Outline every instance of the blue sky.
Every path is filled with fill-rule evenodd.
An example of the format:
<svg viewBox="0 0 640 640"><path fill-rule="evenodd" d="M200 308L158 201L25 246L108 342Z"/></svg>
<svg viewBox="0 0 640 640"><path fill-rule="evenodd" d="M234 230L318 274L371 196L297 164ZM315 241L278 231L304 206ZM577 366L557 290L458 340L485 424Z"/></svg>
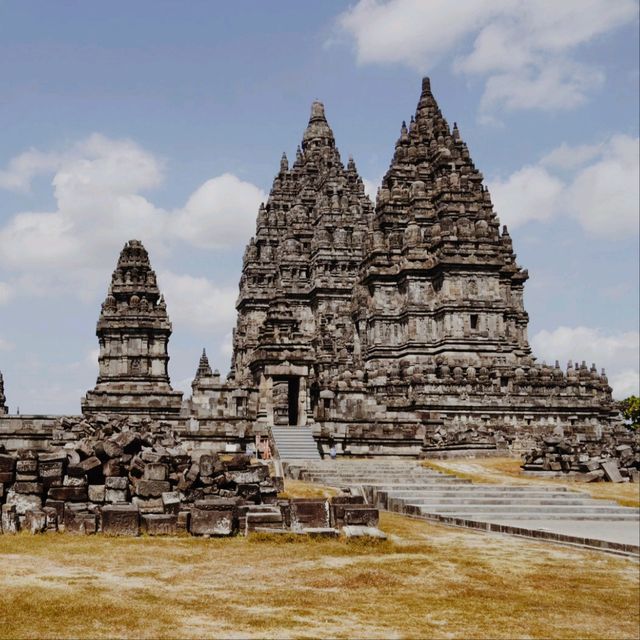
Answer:
<svg viewBox="0 0 640 640"><path fill-rule="evenodd" d="M306 124L312 99L322 99L344 161L351 153L372 195L390 160L401 122L414 112L422 76L427 74L448 122L457 121L475 162L486 177L500 220L509 224L519 261L530 272L525 301L531 318L530 339L539 359L585 359L606 367L618 397L638 390L638 0L466 0L455 3L438 0L276 2L148 1L96 3L0 0L0 355L10 409L24 413L79 412L79 397L96 382L95 321L120 249L128 238L140 238L148 248L174 324L170 370L175 387L187 388L204 345L214 365L226 374L242 252L251 234L259 202L266 196L283 150L292 158Z"/></svg>

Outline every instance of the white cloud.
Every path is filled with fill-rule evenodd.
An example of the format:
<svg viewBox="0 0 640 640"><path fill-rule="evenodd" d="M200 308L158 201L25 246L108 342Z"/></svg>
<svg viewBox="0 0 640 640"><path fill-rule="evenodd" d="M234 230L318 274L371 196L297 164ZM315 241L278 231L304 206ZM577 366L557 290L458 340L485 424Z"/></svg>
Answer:
<svg viewBox="0 0 640 640"><path fill-rule="evenodd" d="M174 325L197 330L215 330L226 329L228 332L235 322L235 303L238 293L237 287L217 287L206 278L175 274L169 271L159 272L158 279L159 285L165 296L168 313Z"/></svg>
<svg viewBox="0 0 640 640"><path fill-rule="evenodd" d="M35 149L30 149L12 159L5 170L0 170L0 188L13 191L22 192L28 192L30 188L32 180L36 175L49 172L55 170L60 162L60 157L58 154L44 153Z"/></svg>
<svg viewBox="0 0 640 640"><path fill-rule="evenodd" d="M259 205L266 200L266 194L253 184L243 181L231 174L226 173L207 181L192 194L185 205L172 220L172 227L177 235L194 245L203 248L215 248L231 244L245 244L255 229L255 221Z"/></svg>
<svg viewBox="0 0 640 640"><path fill-rule="evenodd" d="M27 190L35 173L49 172L57 209L48 212L32 211L16 213L0 230L0 268L4 267L20 285L20 292L39 295L68 290L83 297L95 295L96 287L102 288L117 255L125 242L132 238L142 239L157 266L169 255L176 237L196 247L214 248L244 245L252 233L259 204L266 196L259 188L228 173L212 178L195 190L184 207L170 212L157 206L141 193L162 184L165 163L130 140L115 140L95 133L61 153L49 154L31 150L9 162L7 170L2 173L8 183ZM4 290L0 288L0 303Z"/></svg>
<svg viewBox="0 0 640 640"><path fill-rule="evenodd" d="M514 228L532 220L543 221L549 219L556 211L558 201L565 185L557 178L551 175L545 168L537 166L527 166L517 171L503 181L498 180L491 183L491 191L496 210L502 223Z"/></svg>
<svg viewBox="0 0 640 640"><path fill-rule="evenodd" d="M5 350L9 350L13 348L13 344L7 340L0 337L0 351Z"/></svg>
<svg viewBox="0 0 640 640"><path fill-rule="evenodd" d="M572 147L564 144L543 157L537 165L523 167L505 179L497 179L490 182L490 191L502 222L515 228L531 221L546 221L557 215L571 215L590 234L612 239L621 238L638 233L638 213L640 206L640 189L638 179L640 168L638 153L640 139L618 133L605 141L597 144ZM552 167L561 170L562 176L551 174Z"/></svg>
<svg viewBox="0 0 640 640"><path fill-rule="evenodd" d="M640 203L640 191L639 178L640 172L639 153L640 139L618 134L612 138L604 148L602 154L596 162L582 169L574 179L566 194L566 204L569 211L587 231L595 235L611 237L622 237L627 234L637 234Z"/></svg>
<svg viewBox="0 0 640 640"><path fill-rule="evenodd" d="M423 73L443 60L450 60L455 71L487 79L481 108L503 107L507 109L570 109L585 101L588 92L602 84L604 74L598 69L578 64L571 57L576 48L637 19L637 0L475 0L453 2L446 0L361 0L338 17L337 25L354 39L358 63L363 64L402 63Z"/></svg>
<svg viewBox="0 0 640 640"><path fill-rule="evenodd" d="M562 326L552 331L542 330L532 337L531 344L535 355L549 362L560 360L563 367L569 359L581 363L584 359L590 367L593 361L599 367L605 367L608 373L609 383L614 388L614 397L621 398L633 392L637 394L638 366L640 355L640 333L636 331L611 334L607 334L598 329L580 326L576 327L568 327Z"/></svg>

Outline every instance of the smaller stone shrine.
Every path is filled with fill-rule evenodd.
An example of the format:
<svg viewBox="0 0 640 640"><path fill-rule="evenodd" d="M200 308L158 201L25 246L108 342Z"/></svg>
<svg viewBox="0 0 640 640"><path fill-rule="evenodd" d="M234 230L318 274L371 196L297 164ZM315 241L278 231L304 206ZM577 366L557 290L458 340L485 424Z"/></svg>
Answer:
<svg viewBox="0 0 640 640"><path fill-rule="evenodd" d="M94 415L100 413L127 415L136 414L163 416L177 416L180 412L183 394L171 388L168 372L168 343L172 329L168 316L164 299L159 290L155 273L151 268L148 253L140 241L132 240L125 244L114 272L107 296L102 306L96 333L100 344L98 381L95 388L88 392L82 403L83 415Z"/></svg>
<svg viewBox="0 0 640 640"><path fill-rule="evenodd" d="M0 371L0 415L8 415L8 408L6 405L6 398L4 390L4 381L2 373Z"/></svg>

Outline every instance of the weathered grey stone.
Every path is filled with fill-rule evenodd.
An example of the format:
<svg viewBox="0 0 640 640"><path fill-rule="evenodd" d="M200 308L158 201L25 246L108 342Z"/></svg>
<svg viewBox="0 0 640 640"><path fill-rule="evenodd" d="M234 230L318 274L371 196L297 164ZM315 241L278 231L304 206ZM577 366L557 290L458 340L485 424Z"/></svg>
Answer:
<svg viewBox="0 0 640 640"><path fill-rule="evenodd" d="M119 536L135 536L139 535L139 513L137 508L132 505L107 505L101 509L102 532L106 535Z"/></svg>
<svg viewBox="0 0 640 640"><path fill-rule="evenodd" d="M623 482L623 479L620 473L617 462L613 460L601 463L601 466L606 476L611 482L618 483Z"/></svg>
<svg viewBox="0 0 640 640"><path fill-rule="evenodd" d="M170 491L171 487L170 483L166 481L154 480L140 480L136 483L135 488L136 494L142 497L147 497L160 498L162 494Z"/></svg>
<svg viewBox="0 0 640 640"><path fill-rule="evenodd" d="M88 485L88 497L89 501L97 503L101 503L105 501L105 485Z"/></svg>
<svg viewBox="0 0 640 640"><path fill-rule="evenodd" d="M143 478L147 481L166 481L168 474L167 464L157 463L150 463L145 465Z"/></svg>
<svg viewBox="0 0 640 640"><path fill-rule="evenodd" d="M47 524L47 517L44 511L40 510L29 510L25 512L25 517L24 528L32 534L42 533L46 530Z"/></svg>
<svg viewBox="0 0 640 640"><path fill-rule="evenodd" d="M291 499L291 527L295 530L299 530L309 528L330 528L330 518L329 505L327 501L322 499Z"/></svg>
<svg viewBox="0 0 640 640"><path fill-rule="evenodd" d="M228 536L233 534L236 529L235 509L221 510L214 510L198 508L194 507L191 511L190 528L190 532L194 535Z"/></svg>
<svg viewBox="0 0 640 640"><path fill-rule="evenodd" d="M105 502L110 503L120 503L127 502L128 498L128 490L108 489L105 488Z"/></svg>
<svg viewBox="0 0 640 640"><path fill-rule="evenodd" d="M154 536L163 535L176 535L178 531L177 524L178 518L177 514L150 514L142 516L142 531L148 535Z"/></svg>
<svg viewBox="0 0 640 640"><path fill-rule="evenodd" d="M40 509L42 506L42 499L40 495L32 494L18 493L13 490L9 490L7 493L6 504L10 506L14 506L18 515L23 517L27 510Z"/></svg>
<svg viewBox="0 0 640 640"><path fill-rule="evenodd" d="M124 491L128 488L128 478L125 476L111 476L105 478L105 489L113 489L117 490Z"/></svg>
<svg viewBox="0 0 640 640"><path fill-rule="evenodd" d="M164 511L171 514L179 514L181 501L179 492L163 492L161 498L162 502Z"/></svg>
<svg viewBox="0 0 640 640"><path fill-rule="evenodd" d="M344 507L344 525L355 525L367 527L377 527L379 520L379 514L378 509L369 507L365 505L353 505Z"/></svg>
<svg viewBox="0 0 640 640"><path fill-rule="evenodd" d="M19 529L19 522L18 515L15 504L3 504L1 508L1 529L3 533L8 534L16 533Z"/></svg>

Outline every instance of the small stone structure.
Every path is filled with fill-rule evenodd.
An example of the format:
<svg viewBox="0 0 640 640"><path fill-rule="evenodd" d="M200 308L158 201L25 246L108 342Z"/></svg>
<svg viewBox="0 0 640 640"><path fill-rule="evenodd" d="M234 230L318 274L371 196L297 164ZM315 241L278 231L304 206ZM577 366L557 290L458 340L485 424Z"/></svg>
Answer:
<svg viewBox="0 0 640 640"><path fill-rule="evenodd" d="M88 416L104 413L121 415L138 414L165 417L179 414L182 402L182 393L171 389L168 372L168 343L171 333L171 326L163 297L158 289L155 272L151 268L147 251L139 241L133 240L125 245L119 257L106 298L102 306L96 332L99 340L99 374L96 386L82 401L82 413Z"/></svg>

